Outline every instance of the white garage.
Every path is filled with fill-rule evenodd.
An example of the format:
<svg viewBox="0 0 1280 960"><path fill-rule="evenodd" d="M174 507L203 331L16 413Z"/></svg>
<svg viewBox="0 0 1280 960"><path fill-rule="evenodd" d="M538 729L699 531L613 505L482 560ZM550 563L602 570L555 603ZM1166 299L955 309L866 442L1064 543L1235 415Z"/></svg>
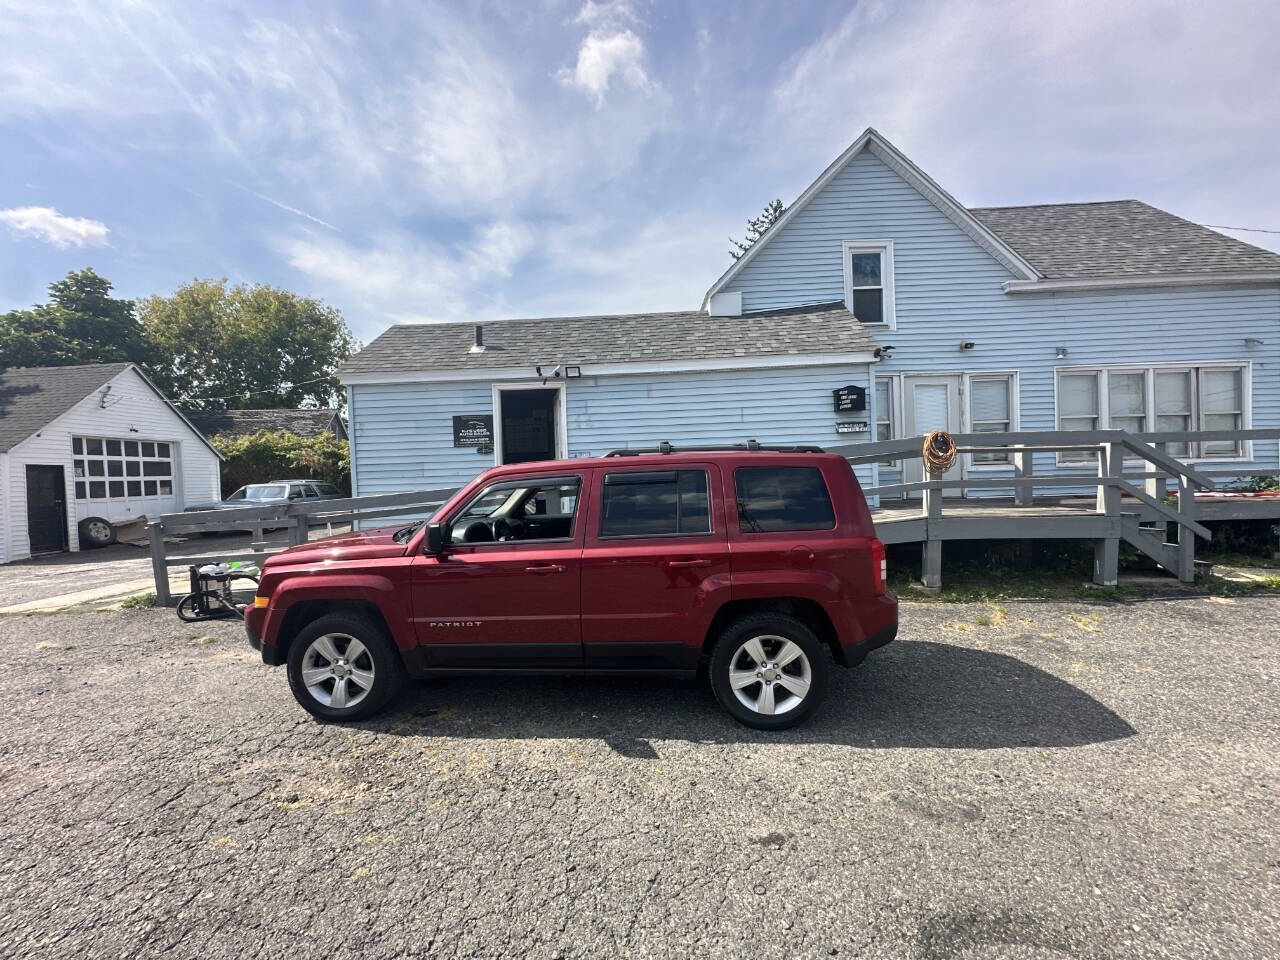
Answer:
<svg viewBox="0 0 1280 960"><path fill-rule="evenodd" d="M42 554L81 548L82 537L97 538L104 532L103 520L112 526L219 500L220 455L134 364L118 363L61 367L19 368L0 373L0 563Z"/></svg>

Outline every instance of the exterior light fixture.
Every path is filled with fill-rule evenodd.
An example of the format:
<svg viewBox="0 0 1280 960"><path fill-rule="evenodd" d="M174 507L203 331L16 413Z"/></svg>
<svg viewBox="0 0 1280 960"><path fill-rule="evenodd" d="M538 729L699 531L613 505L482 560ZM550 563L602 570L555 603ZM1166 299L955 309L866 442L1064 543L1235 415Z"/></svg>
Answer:
<svg viewBox="0 0 1280 960"><path fill-rule="evenodd" d="M1055 352L1055 357L1060 360L1065 359L1068 353L1068 349L1064 346L1057 346Z"/></svg>
<svg viewBox="0 0 1280 960"><path fill-rule="evenodd" d="M1244 343L1247 348L1256 348L1264 344L1263 340L1255 338L1245 338Z"/></svg>
<svg viewBox="0 0 1280 960"><path fill-rule="evenodd" d="M579 365L567 365L565 368L565 376L568 378L576 378L581 377L581 369Z"/></svg>

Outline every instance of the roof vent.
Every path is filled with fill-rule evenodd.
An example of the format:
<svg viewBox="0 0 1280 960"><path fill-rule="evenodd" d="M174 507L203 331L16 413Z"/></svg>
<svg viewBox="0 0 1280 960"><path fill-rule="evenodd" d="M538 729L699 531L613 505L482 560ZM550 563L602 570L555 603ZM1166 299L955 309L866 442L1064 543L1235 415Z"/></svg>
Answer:
<svg viewBox="0 0 1280 960"><path fill-rule="evenodd" d="M473 344L469 349L469 353L481 353L485 352L485 348L483 336L483 326L477 323L474 327L474 340Z"/></svg>

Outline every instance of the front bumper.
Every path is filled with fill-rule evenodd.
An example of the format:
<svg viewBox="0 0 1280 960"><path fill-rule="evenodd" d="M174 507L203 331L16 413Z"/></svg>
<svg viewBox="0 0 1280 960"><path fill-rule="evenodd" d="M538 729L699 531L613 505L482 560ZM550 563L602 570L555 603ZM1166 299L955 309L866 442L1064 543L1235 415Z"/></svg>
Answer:
<svg viewBox="0 0 1280 960"><path fill-rule="evenodd" d="M262 651L262 641L260 633L255 630L254 619L251 615L253 611L246 611L246 616L244 622L244 628L250 646L256 651Z"/></svg>

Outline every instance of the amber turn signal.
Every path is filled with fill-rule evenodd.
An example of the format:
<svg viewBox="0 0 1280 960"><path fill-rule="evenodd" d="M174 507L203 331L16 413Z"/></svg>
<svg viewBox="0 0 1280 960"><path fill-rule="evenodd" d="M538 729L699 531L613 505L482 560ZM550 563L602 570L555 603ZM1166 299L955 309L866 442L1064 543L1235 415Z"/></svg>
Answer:
<svg viewBox="0 0 1280 960"><path fill-rule="evenodd" d="M266 608L269 604L269 597L255 595L253 604L255 608Z"/></svg>

